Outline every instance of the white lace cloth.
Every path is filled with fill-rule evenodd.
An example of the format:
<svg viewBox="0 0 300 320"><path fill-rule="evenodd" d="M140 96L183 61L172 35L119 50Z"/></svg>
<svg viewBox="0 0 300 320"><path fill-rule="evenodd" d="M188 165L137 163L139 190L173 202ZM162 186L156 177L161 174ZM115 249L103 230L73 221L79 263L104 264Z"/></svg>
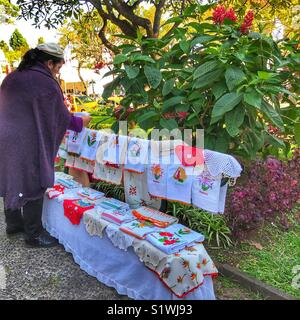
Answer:
<svg viewBox="0 0 300 320"><path fill-rule="evenodd" d="M242 169L242 168L238 161L232 156L227 154L221 153L218 152L205 149L204 151L204 155L205 163L210 174L214 177L221 176L225 176L235 178L240 176Z"/></svg>
<svg viewBox="0 0 300 320"><path fill-rule="evenodd" d="M108 224L108 225L105 230L108 237L110 239L114 246L118 247L119 249L127 251L128 248L133 245L133 243L135 239L134 237L124 233L123 232L119 230L119 226L112 224Z"/></svg>
<svg viewBox="0 0 300 320"><path fill-rule="evenodd" d="M158 249L149 242L144 240L140 240L136 239L135 241L134 239L133 245L134 251L139 258L140 261L145 263L148 266L154 268L158 266L161 260L167 257L167 254Z"/></svg>
<svg viewBox="0 0 300 320"><path fill-rule="evenodd" d="M101 239L103 236L103 232L105 228L109 225L109 222L105 220L101 219L101 218L96 209L93 209L86 211L83 216L83 221L86 227L87 232L92 236L99 236Z"/></svg>

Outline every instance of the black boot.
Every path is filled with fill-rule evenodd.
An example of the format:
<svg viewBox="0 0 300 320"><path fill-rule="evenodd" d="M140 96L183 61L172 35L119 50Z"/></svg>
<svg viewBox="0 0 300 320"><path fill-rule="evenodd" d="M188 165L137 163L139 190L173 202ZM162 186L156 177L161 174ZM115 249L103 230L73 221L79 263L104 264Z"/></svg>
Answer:
<svg viewBox="0 0 300 320"><path fill-rule="evenodd" d="M21 209L14 210L6 209L4 210L5 214L6 226L6 231L7 235L11 235L16 234L22 232L24 232L24 225L22 216Z"/></svg>
<svg viewBox="0 0 300 320"><path fill-rule="evenodd" d="M25 232L26 236L26 241L25 239L26 244L32 247L50 247L58 245L58 241L50 235L47 231L43 229L42 222L42 218L43 198L28 202L23 208L23 215Z"/></svg>

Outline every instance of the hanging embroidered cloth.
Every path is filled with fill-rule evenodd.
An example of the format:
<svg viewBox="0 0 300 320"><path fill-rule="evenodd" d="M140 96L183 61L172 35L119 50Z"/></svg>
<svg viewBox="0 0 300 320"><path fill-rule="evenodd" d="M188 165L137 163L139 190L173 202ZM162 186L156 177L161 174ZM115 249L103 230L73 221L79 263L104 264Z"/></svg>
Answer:
<svg viewBox="0 0 300 320"><path fill-rule="evenodd" d="M75 155L80 155L83 144L84 139L86 135L86 128L83 128L81 132L70 131L70 134L68 139L67 148L68 153L77 154Z"/></svg>
<svg viewBox="0 0 300 320"><path fill-rule="evenodd" d="M86 160L80 157L76 156L74 161L73 168L75 169L89 173L93 173L94 169L94 163L88 160Z"/></svg>
<svg viewBox="0 0 300 320"><path fill-rule="evenodd" d="M227 184L221 187L221 177L212 177L208 170L204 170L202 174L195 176L192 188L192 201L193 205L204 210L208 211L212 213L222 213L224 212L226 197L227 188Z"/></svg>
<svg viewBox="0 0 300 320"><path fill-rule="evenodd" d="M85 137L83 141L83 145L81 151L80 158L87 161L94 162L96 158L96 154L100 140L102 135L100 131L92 130L87 128L87 132Z"/></svg>
<svg viewBox="0 0 300 320"><path fill-rule="evenodd" d="M114 184L119 185L122 183L123 169L121 166L117 165L117 167L114 167L110 165L103 164L96 162L95 165L93 173L93 179L103 181Z"/></svg>
<svg viewBox="0 0 300 320"><path fill-rule="evenodd" d="M104 153L103 160L106 164L113 164L117 165L124 164L127 150L128 142L128 137L126 136L112 134L109 138L108 142L108 146L105 151Z"/></svg>
<svg viewBox="0 0 300 320"><path fill-rule="evenodd" d="M179 222L177 218L166 214L154 209L142 206L142 207L135 209L132 210L133 215L138 219L152 222L154 225L159 227L164 228L174 223L175 223Z"/></svg>
<svg viewBox="0 0 300 320"><path fill-rule="evenodd" d="M124 185L125 197L126 203L128 203L131 209L135 209L144 206L153 208L159 210L161 206L161 199L154 197L148 192L147 179L147 172L141 173L142 174L131 172L124 170Z"/></svg>
<svg viewBox="0 0 300 320"><path fill-rule="evenodd" d="M124 169L128 171L138 173L142 173L145 171L145 167L148 163L148 154L149 142L150 141L133 137L130 140L128 144L127 155L126 161L124 165Z"/></svg>

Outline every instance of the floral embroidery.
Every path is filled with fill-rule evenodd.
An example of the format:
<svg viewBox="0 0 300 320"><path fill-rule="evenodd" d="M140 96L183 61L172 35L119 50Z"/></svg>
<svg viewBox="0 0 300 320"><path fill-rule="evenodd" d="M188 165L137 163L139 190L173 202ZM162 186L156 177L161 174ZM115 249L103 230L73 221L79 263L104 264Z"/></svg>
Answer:
<svg viewBox="0 0 300 320"><path fill-rule="evenodd" d="M178 233L181 235L190 234L191 232L191 230L187 228L181 228L183 229L179 229Z"/></svg>
<svg viewBox="0 0 300 320"><path fill-rule="evenodd" d="M204 266L208 263L207 259L204 258L202 261L202 263Z"/></svg>
<svg viewBox="0 0 300 320"><path fill-rule="evenodd" d="M189 261L185 260L183 262L183 266L184 268L188 268L189 266Z"/></svg>
<svg viewBox="0 0 300 320"><path fill-rule="evenodd" d="M174 172L173 178L179 182L182 183L187 179L187 175L185 171L182 167L178 167L178 168L175 173Z"/></svg>
<svg viewBox="0 0 300 320"><path fill-rule="evenodd" d="M200 263L196 263L198 264L196 265L198 269L201 269L201 264Z"/></svg>
<svg viewBox="0 0 300 320"><path fill-rule="evenodd" d="M174 235L174 234L167 232L160 232L159 235L163 237L173 237Z"/></svg>
<svg viewBox="0 0 300 320"><path fill-rule="evenodd" d="M163 170L159 164L156 164L152 166L151 169L152 172L156 180L159 180L161 177L163 173Z"/></svg>
<svg viewBox="0 0 300 320"><path fill-rule="evenodd" d="M97 133L95 132L91 132L89 136L88 134L88 137L87 142L89 147L93 146L96 142Z"/></svg>
<svg viewBox="0 0 300 320"><path fill-rule="evenodd" d="M139 141L135 141L131 147L130 148L129 153L130 151L130 156L134 157L138 157L140 156L141 146L138 142Z"/></svg>
<svg viewBox="0 0 300 320"><path fill-rule="evenodd" d="M179 257L182 255L179 253L175 253L174 256Z"/></svg>
<svg viewBox="0 0 300 320"><path fill-rule="evenodd" d="M189 246L185 247L186 252L187 251L192 251L190 252L194 251L197 251L197 249L195 249L195 248L191 246Z"/></svg>
<svg viewBox="0 0 300 320"><path fill-rule="evenodd" d="M161 274L162 278L166 278L164 279L168 278L169 275L171 271L171 268L169 267L167 267L163 269Z"/></svg>
<svg viewBox="0 0 300 320"><path fill-rule="evenodd" d="M135 186L130 185L129 190L129 195L136 195L137 193L137 187Z"/></svg>
<svg viewBox="0 0 300 320"><path fill-rule="evenodd" d="M166 245L171 245L181 241L178 240L180 239L175 239L167 240L167 239L163 241L163 244Z"/></svg>
<svg viewBox="0 0 300 320"><path fill-rule="evenodd" d="M190 277L192 281L193 280L197 278L197 274L193 273L192 274Z"/></svg>
<svg viewBox="0 0 300 320"><path fill-rule="evenodd" d="M178 283L182 283L185 275L181 276L178 276L177 281Z"/></svg>
<svg viewBox="0 0 300 320"><path fill-rule="evenodd" d="M79 134L78 132L75 132L72 138L72 142L76 142L78 138Z"/></svg>

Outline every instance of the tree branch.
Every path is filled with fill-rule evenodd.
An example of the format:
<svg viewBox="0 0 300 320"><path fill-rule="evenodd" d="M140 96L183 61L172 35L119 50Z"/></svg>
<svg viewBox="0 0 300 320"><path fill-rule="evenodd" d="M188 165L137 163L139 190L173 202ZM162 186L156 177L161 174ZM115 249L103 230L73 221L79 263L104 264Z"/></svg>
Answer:
<svg viewBox="0 0 300 320"><path fill-rule="evenodd" d="M136 15L133 11L133 7L130 6L121 0L111 0L112 5L114 9L115 9L131 22L135 27L139 26L143 27L146 31L148 37L153 37L153 32L151 23L149 19L143 18ZM107 0L104 3L108 2Z"/></svg>
<svg viewBox="0 0 300 320"><path fill-rule="evenodd" d="M153 35L156 39L158 37L159 33L161 19L162 13L162 8L164 7L166 0L160 0L158 4L156 5L156 9L155 14L153 26Z"/></svg>

